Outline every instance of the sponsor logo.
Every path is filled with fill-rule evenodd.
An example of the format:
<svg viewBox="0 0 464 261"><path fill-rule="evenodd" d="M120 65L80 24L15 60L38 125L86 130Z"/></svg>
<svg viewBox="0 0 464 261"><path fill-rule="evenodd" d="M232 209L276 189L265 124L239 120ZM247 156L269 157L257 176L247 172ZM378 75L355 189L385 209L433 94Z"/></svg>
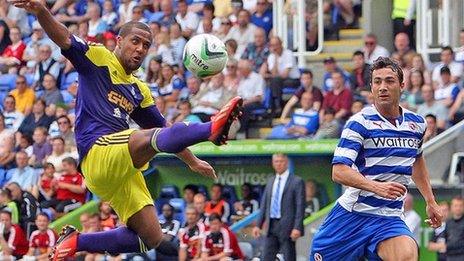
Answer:
<svg viewBox="0 0 464 261"><path fill-rule="evenodd" d="M317 253L315 253L314 256L314 260L317 261L322 261L323 259L321 254Z"/></svg>
<svg viewBox="0 0 464 261"><path fill-rule="evenodd" d="M237 168L234 170L227 169L217 172L218 176L218 182L224 185L230 185L234 186L241 185L245 183L249 183L253 185L266 185L267 179L273 173L251 173L245 172L245 168Z"/></svg>
<svg viewBox="0 0 464 261"><path fill-rule="evenodd" d="M372 123L382 129L383 129L382 124L382 122L372 122Z"/></svg>
<svg viewBox="0 0 464 261"><path fill-rule="evenodd" d="M420 141L419 139L411 138L402 138L400 137L396 138L392 138L380 137L378 138L372 138L373 144L374 142L375 147L401 147L418 149L420 146Z"/></svg>
<svg viewBox="0 0 464 261"><path fill-rule="evenodd" d="M418 128L417 124L413 122L409 122L409 128L414 131L416 131Z"/></svg>
<svg viewBox="0 0 464 261"><path fill-rule="evenodd" d="M191 54L190 57L191 60L200 67L201 67L202 70L206 70L210 67L208 65L204 63L202 59L198 58L195 54Z"/></svg>
<svg viewBox="0 0 464 261"><path fill-rule="evenodd" d="M125 110L126 112L130 114L134 109L135 106L125 97L122 95L112 90L108 94L108 100L114 104L118 105L119 106Z"/></svg>

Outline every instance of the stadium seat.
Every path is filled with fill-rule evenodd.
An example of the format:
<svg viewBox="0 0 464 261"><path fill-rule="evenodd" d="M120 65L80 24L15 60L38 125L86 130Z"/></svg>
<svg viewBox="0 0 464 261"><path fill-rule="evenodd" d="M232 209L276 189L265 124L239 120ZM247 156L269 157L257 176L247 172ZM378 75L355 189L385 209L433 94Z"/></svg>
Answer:
<svg viewBox="0 0 464 261"><path fill-rule="evenodd" d="M250 260L254 257L253 252L253 246L248 242L238 242L240 248L243 254L244 255L246 260Z"/></svg>
<svg viewBox="0 0 464 261"><path fill-rule="evenodd" d="M226 185L224 185L222 193L223 198L228 202L231 208L231 212L233 212L233 204L238 201L236 191L234 186Z"/></svg>
<svg viewBox="0 0 464 261"><path fill-rule="evenodd" d="M260 202L262 195L264 191L264 185L255 185L253 186L252 187L252 194L253 198L259 202Z"/></svg>
<svg viewBox="0 0 464 261"><path fill-rule="evenodd" d="M34 75L33 73L29 73L24 75L26 77L26 81L28 86L32 86L34 83Z"/></svg>
<svg viewBox="0 0 464 261"><path fill-rule="evenodd" d="M63 97L63 100L65 104L69 104L73 101L74 97L66 90L62 90L60 91Z"/></svg>
<svg viewBox="0 0 464 261"><path fill-rule="evenodd" d="M67 90L68 87L72 84L78 80L78 72L74 71L67 74L63 77L64 79L60 87L61 90Z"/></svg>
<svg viewBox="0 0 464 261"><path fill-rule="evenodd" d="M186 205L184 200L182 199L184 198L174 198L169 200L169 204L174 207L175 211L174 212L174 219L178 220L182 225L184 223L185 211Z"/></svg>
<svg viewBox="0 0 464 261"><path fill-rule="evenodd" d="M199 184L198 186L197 184L198 190L198 192L204 195L205 195L206 198L209 199L209 195L207 187L205 185Z"/></svg>
<svg viewBox="0 0 464 261"><path fill-rule="evenodd" d="M4 75L0 75L0 87L2 91L6 89L11 90L15 88L16 75L14 74L2 74Z"/></svg>
<svg viewBox="0 0 464 261"><path fill-rule="evenodd" d="M180 196L179 189L174 185L164 185L161 189L161 191L159 197L160 198L170 199L175 198L180 198Z"/></svg>

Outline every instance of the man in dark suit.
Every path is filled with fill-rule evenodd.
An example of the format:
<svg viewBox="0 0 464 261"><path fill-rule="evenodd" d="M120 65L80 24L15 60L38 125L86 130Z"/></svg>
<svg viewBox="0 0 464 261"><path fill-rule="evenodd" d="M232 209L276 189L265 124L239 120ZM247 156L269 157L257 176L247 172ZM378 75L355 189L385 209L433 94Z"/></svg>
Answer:
<svg viewBox="0 0 464 261"><path fill-rule="evenodd" d="M295 241L304 234L303 222L305 205L305 188L303 180L298 176L290 174L288 168L288 157L283 154L274 154L272 158L272 164L276 174L268 180L261 203L261 211L258 220L258 226L253 229L253 237L259 237L262 228L265 237L264 242L264 248L262 260L275 260L277 253L283 253L285 261L296 261Z"/></svg>

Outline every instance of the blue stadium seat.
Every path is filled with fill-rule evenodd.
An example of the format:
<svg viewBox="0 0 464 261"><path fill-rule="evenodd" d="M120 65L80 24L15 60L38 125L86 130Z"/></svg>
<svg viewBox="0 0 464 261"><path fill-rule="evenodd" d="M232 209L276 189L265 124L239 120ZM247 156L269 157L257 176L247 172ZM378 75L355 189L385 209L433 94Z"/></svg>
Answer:
<svg viewBox="0 0 464 261"><path fill-rule="evenodd" d="M253 198L259 202L260 202L262 196L264 191L264 185L255 185L253 186L252 187L252 194Z"/></svg>
<svg viewBox="0 0 464 261"><path fill-rule="evenodd" d="M34 74L32 73L27 74L23 75L26 77L26 81L28 86L32 86L34 83Z"/></svg>
<svg viewBox="0 0 464 261"><path fill-rule="evenodd" d="M174 198L169 200L169 204L174 207L174 219L178 220L182 225L184 223L185 215L185 211L186 205L184 200L182 199L184 198Z"/></svg>
<svg viewBox="0 0 464 261"><path fill-rule="evenodd" d="M282 90L282 94L285 95L293 95L297 88L295 87L284 87Z"/></svg>
<svg viewBox="0 0 464 261"><path fill-rule="evenodd" d="M197 184L198 190L198 192L206 196L207 199L209 199L209 195L207 187L205 185L199 184L198 186Z"/></svg>
<svg viewBox="0 0 464 261"><path fill-rule="evenodd" d="M78 72L74 71L67 74L66 75L63 80L62 85L61 83L60 89L65 90L72 84L78 80Z"/></svg>
<svg viewBox="0 0 464 261"><path fill-rule="evenodd" d="M271 104L272 100L270 88L267 88L266 86L264 93L264 97L262 105L262 108L259 108L252 111L252 115L255 116L264 116L271 107Z"/></svg>
<svg viewBox="0 0 464 261"><path fill-rule="evenodd" d="M180 198L180 196L179 189L174 185L164 185L161 189L161 191L159 197L160 198L172 199L173 198Z"/></svg>
<svg viewBox="0 0 464 261"><path fill-rule="evenodd" d="M14 89L16 84L15 82L17 76L14 74L2 74L4 75L0 75L0 87L2 91L8 88L8 91Z"/></svg>
<svg viewBox="0 0 464 261"><path fill-rule="evenodd" d="M233 208L233 204L238 201L236 191L234 186L226 185L224 185L223 188L222 195L224 199L228 202L231 207L232 208Z"/></svg>
<svg viewBox="0 0 464 261"><path fill-rule="evenodd" d="M62 90L60 91L63 97L63 100L65 104L69 104L73 101L74 97L66 90Z"/></svg>

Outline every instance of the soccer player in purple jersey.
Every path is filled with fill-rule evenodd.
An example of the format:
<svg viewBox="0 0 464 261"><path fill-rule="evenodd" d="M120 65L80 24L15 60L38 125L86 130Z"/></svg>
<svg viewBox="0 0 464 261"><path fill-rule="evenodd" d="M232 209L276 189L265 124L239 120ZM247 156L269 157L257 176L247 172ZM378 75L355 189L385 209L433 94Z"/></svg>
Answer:
<svg viewBox="0 0 464 261"><path fill-rule="evenodd" d="M159 152L175 153L194 171L209 177L216 177L214 170L208 163L197 158L186 148L191 145L208 140L217 145L225 144L230 125L240 114L242 99L238 97L233 98L210 122L197 124L176 123L167 128L165 120L155 106L147 85L132 75L141 65L147 54L152 42L153 36L149 27L145 24L138 22L130 22L122 26L119 33L115 51L111 52L102 46L87 43L70 33L67 28L56 20L40 0L10 0L10 3L35 15L48 36L60 47L64 56L70 60L79 74L79 87L76 106L76 138L82 171L87 187L105 201L109 201L126 227L96 233L80 234L75 228L68 226L64 228L51 256L51 260L63 260L79 251L98 253L107 252L111 254L141 252L154 248L167 254L176 253L178 249L162 240L162 233L151 197L141 172L148 166L148 162ZM142 130L129 129L129 117L141 126Z"/></svg>

